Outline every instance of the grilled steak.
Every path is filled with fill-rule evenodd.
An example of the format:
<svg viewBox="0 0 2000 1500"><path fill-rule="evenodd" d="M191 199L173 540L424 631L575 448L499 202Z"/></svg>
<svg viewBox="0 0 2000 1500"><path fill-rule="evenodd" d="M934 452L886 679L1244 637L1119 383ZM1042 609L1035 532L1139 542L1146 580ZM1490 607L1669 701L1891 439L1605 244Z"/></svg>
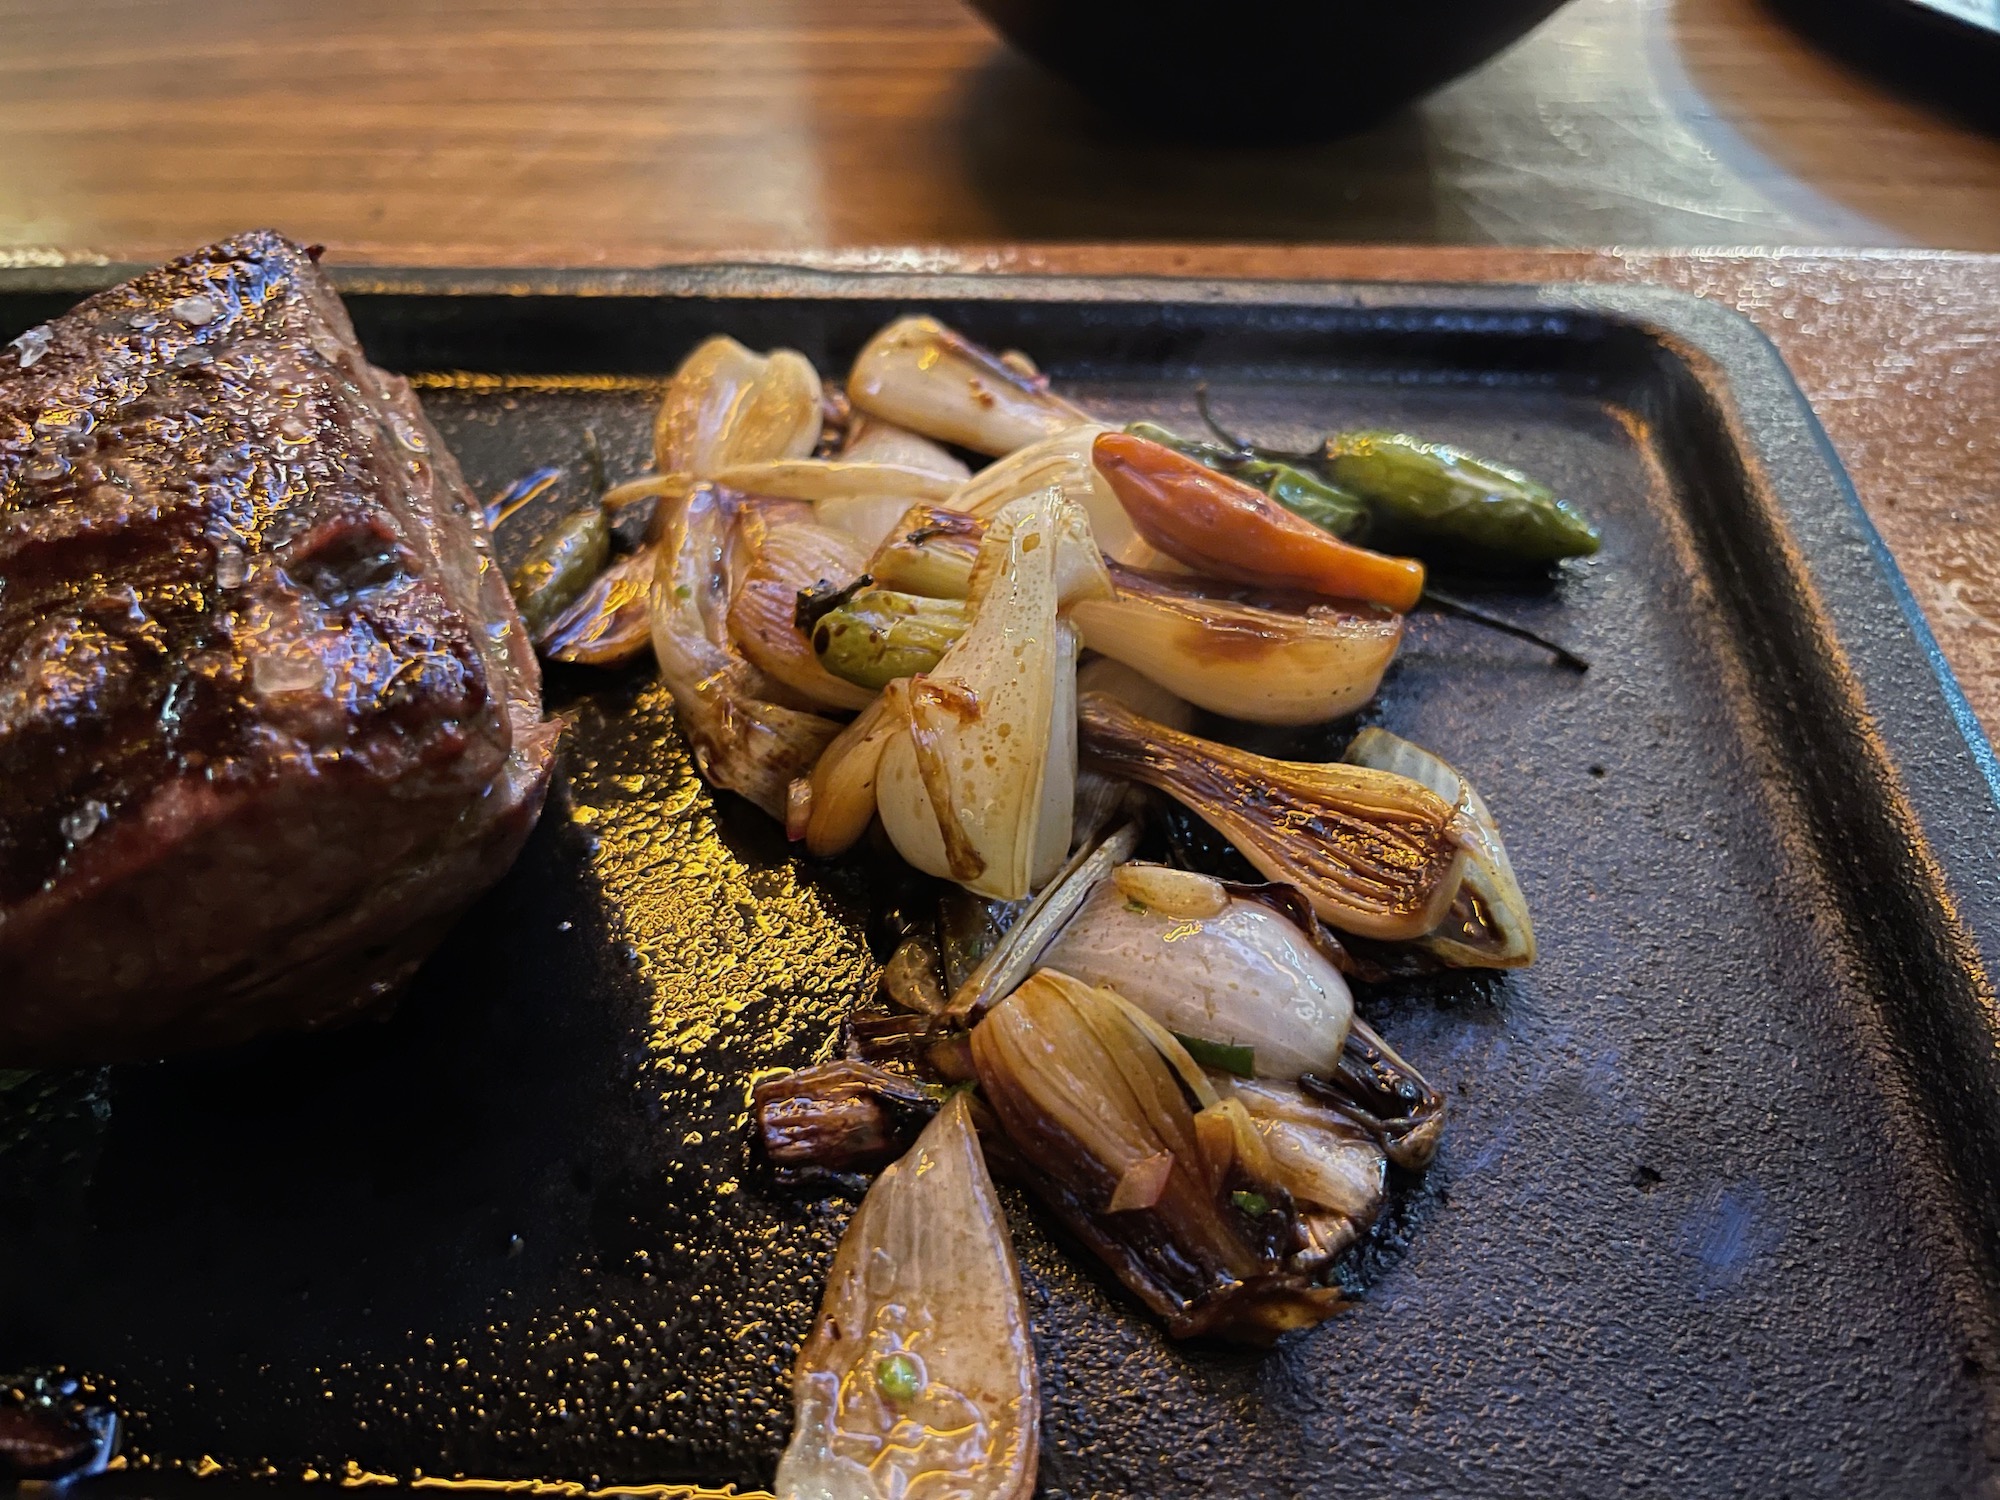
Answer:
<svg viewBox="0 0 2000 1500"><path fill-rule="evenodd" d="M267 231L222 242L96 296L0 350L0 1066L140 1057L337 1020L381 1003L416 966L450 919L510 864L539 811L556 734L541 718L538 668L463 478L405 382L366 362L338 297L305 250Z"/></svg>

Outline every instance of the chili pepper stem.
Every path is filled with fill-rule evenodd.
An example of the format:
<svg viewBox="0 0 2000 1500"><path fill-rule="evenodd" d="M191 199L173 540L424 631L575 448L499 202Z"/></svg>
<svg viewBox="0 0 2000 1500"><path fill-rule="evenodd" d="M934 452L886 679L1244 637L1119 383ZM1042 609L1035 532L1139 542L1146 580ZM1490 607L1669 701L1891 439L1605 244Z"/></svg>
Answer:
<svg viewBox="0 0 2000 1500"><path fill-rule="evenodd" d="M1206 381L1195 387L1196 408L1202 420L1214 436L1244 458L1255 458L1294 463L1315 463L1324 457L1325 438L1318 448L1300 452L1261 447L1248 442L1223 427L1212 413Z"/></svg>
<svg viewBox="0 0 2000 1500"><path fill-rule="evenodd" d="M1558 664L1580 673L1589 670L1589 662L1564 646L1523 626L1439 592L1427 586L1420 597L1419 605L1444 615L1464 620L1536 645L1549 652Z"/></svg>
<svg viewBox="0 0 2000 1500"><path fill-rule="evenodd" d="M594 427L586 427L583 436L584 457L593 497L601 502L609 487L605 464L600 443Z"/></svg>
<svg viewBox="0 0 2000 1500"><path fill-rule="evenodd" d="M827 614L844 606L863 590L872 586L874 581L870 574L864 573L849 584L837 587L829 580L822 579L810 588L799 590L795 613L795 622L800 632L809 637L820 620Z"/></svg>

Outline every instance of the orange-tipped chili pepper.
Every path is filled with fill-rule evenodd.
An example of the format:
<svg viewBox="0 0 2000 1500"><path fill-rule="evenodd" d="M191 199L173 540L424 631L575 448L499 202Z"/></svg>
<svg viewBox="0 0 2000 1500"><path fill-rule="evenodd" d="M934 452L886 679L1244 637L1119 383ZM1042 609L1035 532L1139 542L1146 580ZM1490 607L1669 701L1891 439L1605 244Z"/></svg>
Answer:
<svg viewBox="0 0 2000 1500"><path fill-rule="evenodd" d="M1423 564L1350 545L1288 511L1260 491L1159 444L1126 433L1105 432L1093 444L1093 461L1146 541L1199 573L1251 584L1307 590L1329 596L1378 602L1401 612L1414 607L1424 587Z"/></svg>

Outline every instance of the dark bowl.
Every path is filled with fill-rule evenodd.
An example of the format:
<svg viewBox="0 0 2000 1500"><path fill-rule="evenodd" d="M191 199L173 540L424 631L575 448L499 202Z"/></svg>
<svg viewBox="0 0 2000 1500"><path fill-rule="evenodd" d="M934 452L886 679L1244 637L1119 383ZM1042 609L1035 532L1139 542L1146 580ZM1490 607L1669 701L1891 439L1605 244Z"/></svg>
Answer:
<svg viewBox="0 0 2000 1500"><path fill-rule="evenodd" d="M1120 117L1150 131L1203 139L1320 140L1363 127L1485 61L1559 8L1563 0L1233 0L1220 4L1182 0L969 0L1010 42Z"/></svg>

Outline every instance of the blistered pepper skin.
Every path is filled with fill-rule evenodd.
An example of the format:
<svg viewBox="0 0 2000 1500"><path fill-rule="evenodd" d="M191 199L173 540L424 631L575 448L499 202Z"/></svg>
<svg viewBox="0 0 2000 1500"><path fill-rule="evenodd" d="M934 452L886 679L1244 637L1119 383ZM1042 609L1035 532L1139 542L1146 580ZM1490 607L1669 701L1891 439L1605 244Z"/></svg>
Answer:
<svg viewBox="0 0 2000 1500"><path fill-rule="evenodd" d="M1539 566L1596 553L1601 543L1599 532L1585 516L1542 484L1517 471L1478 458L1454 447L1390 432L1354 432L1336 436L1327 444L1326 471L1340 486L1359 495L1373 511L1381 531L1428 555L1471 565Z"/></svg>

